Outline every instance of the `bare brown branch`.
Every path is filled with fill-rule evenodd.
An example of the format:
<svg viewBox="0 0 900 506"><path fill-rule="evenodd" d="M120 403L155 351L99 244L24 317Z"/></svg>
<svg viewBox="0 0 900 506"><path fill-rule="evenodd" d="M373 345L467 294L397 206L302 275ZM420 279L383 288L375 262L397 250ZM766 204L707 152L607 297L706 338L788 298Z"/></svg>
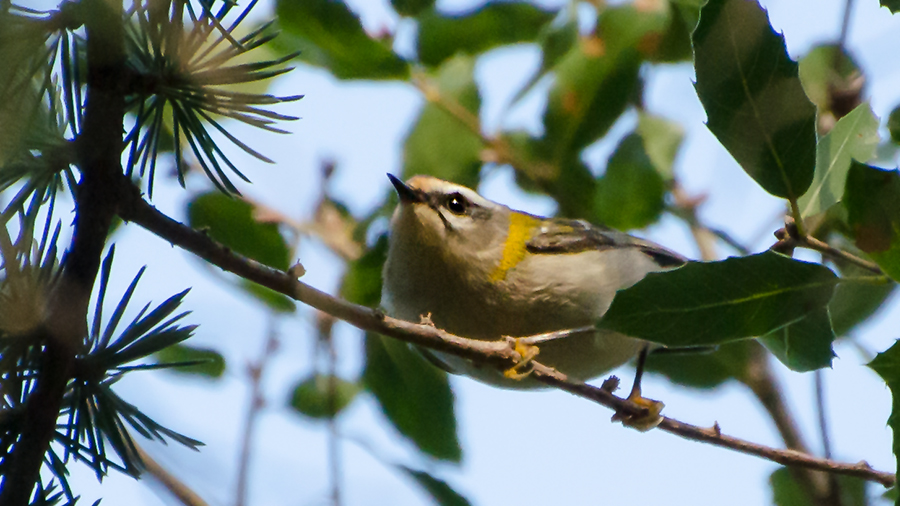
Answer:
<svg viewBox="0 0 900 506"><path fill-rule="evenodd" d="M335 298L292 277L286 273L275 270L239 255L205 235L170 218L139 198L135 198L130 205L121 207L121 217L127 221L135 223L164 239L196 255L225 270L279 292L367 331L375 332L410 343L491 365L505 370L515 365L520 358L508 341L479 341L452 335L432 326L416 324L389 317L378 311ZM756 456L785 465L814 469L853 476L891 486L896 482L894 474L874 470L865 463L849 464L814 457L799 451L772 448L723 434L717 426L708 428L692 425L665 416L658 428L691 440L700 441ZM543 383L602 405L627 415L642 415L646 410L599 387L570 379L563 373L534 362L532 376Z"/></svg>

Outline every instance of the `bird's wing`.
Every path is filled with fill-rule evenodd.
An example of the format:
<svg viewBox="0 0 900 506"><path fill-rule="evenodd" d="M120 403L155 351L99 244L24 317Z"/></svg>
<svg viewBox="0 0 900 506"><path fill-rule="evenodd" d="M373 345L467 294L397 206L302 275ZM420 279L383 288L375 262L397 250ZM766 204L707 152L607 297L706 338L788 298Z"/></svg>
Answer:
<svg viewBox="0 0 900 506"><path fill-rule="evenodd" d="M655 243L634 237L624 233L596 226L582 220L554 219L542 220L540 227L536 228L526 246L529 252L536 254L569 253L577 253L590 250L601 250L623 248L634 248L650 257L661 267L678 267L687 262L686 258Z"/></svg>

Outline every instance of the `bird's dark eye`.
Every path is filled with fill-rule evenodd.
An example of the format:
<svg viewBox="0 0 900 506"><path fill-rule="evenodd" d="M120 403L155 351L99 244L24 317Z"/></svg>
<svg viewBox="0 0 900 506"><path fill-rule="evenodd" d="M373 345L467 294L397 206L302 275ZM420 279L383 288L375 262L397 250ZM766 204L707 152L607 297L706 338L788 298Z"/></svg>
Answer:
<svg viewBox="0 0 900 506"><path fill-rule="evenodd" d="M459 215L465 214L469 206L469 202L461 194L455 193L448 197L446 204L447 209L453 213Z"/></svg>

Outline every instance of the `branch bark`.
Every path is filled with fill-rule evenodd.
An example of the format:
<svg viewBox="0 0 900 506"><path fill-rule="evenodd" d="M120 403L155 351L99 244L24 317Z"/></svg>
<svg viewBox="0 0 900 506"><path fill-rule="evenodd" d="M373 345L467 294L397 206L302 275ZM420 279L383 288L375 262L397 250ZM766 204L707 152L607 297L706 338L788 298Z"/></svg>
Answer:
<svg viewBox="0 0 900 506"><path fill-rule="evenodd" d="M163 239L188 251L227 271L262 285L345 321L363 330L375 332L413 344L419 345L504 369L509 369L521 359L508 341L480 341L452 335L432 326L415 324L389 317L378 311L335 298L298 280L287 273L278 271L241 256L202 233L180 223L160 212L138 196L136 188L130 203L120 208L120 216L125 220L139 225ZM757 456L788 466L808 468L853 476L891 486L895 483L895 474L873 470L867 463L850 464L817 458L799 451L772 448L723 434L718 426L705 428L665 417L657 428L690 440L699 441ZM644 415L646 410L601 388L570 379L565 375L551 368L533 362L532 377L543 383L610 408L625 415Z"/></svg>
<svg viewBox="0 0 900 506"><path fill-rule="evenodd" d="M87 38L87 93L84 128L79 134L78 164L83 177L75 191L76 214L73 238L63 262L62 275L49 296L47 316L43 328L35 337L45 347L36 385L26 401L22 435L13 447L0 493L0 505L27 506L39 476L44 457L55 432L62 400L68 385L76 356L87 333L87 313L92 287L100 265L101 256L117 202L122 173L120 160L125 102L120 76L124 74L125 62L122 4L100 0L86 0L81 4L85 10L85 26Z"/></svg>

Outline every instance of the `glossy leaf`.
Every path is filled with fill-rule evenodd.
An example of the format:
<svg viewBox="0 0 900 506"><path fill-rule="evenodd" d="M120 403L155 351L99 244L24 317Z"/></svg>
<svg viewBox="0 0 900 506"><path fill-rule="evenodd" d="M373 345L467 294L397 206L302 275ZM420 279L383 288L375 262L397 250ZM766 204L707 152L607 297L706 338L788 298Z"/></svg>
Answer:
<svg viewBox="0 0 900 506"><path fill-rule="evenodd" d="M750 347L760 345L750 340L742 340L719 345L714 351L707 352L658 354L651 352L646 363L646 370L651 373L661 374L674 383L684 386L700 389L709 389L714 388L733 379L740 379L746 376L750 358Z"/></svg>
<svg viewBox="0 0 900 506"><path fill-rule="evenodd" d="M335 376L316 374L299 381L293 390L289 404L296 411L308 417L318 419L327 419L334 418L353 401L360 389L359 385Z"/></svg>
<svg viewBox="0 0 900 506"><path fill-rule="evenodd" d="M204 376L217 379L221 377L225 370L225 358L215 350L190 346L181 344L176 344L165 348L155 354L160 363L190 363L190 364L165 369L171 372Z"/></svg>
<svg viewBox="0 0 900 506"><path fill-rule="evenodd" d="M289 253L288 248L276 225L272 223L261 223L254 218L252 204L215 192L198 195L188 205L188 217L190 226L196 229L205 229L211 238L215 239L236 252L273 268L286 271L289 266Z"/></svg>
<svg viewBox="0 0 900 506"><path fill-rule="evenodd" d="M645 150L645 141L637 134L633 133L622 140L610 158L604 175L599 179L595 201L596 216L600 222L613 228L623 230L645 227L657 220L664 207L665 184Z"/></svg>
<svg viewBox="0 0 900 506"><path fill-rule="evenodd" d="M891 391L892 399L892 410L887 422L893 433L893 443L892 447L894 455L900 470L900 341L896 341L893 345L885 351L878 354L868 365L871 368L883 379Z"/></svg>
<svg viewBox="0 0 900 506"><path fill-rule="evenodd" d="M880 0L880 5L887 8L894 14L900 12L900 0Z"/></svg>
<svg viewBox="0 0 900 506"><path fill-rule="evenodd" d="M885 273L896 281L900 279L900 173L896 170L883 170L853 161L848 174L843 200L848 212L848 222L853 232L856 246L869 255L882 269Z"/></svg>
<svg viewBox="0 0 900 506"><path fill-rule="evenodd" d="M772 252L714 262L692 262L676 270L651 274L631 288L619 292L605 315L597 326L674 347L714 344L764 335L793 323L824 307L831 298L837 278L829 269L819 264L803 262Z"/></svg>
<svg viewBox="0 0 900 506"><path fill-rule="evenodd" d="M794 199L802 195L812 182L815 167L816 121L816 108L805 95L798 76L798 65L787 56L783 37L771 28L765 12L755 0L712 0L703 7L699 23L693 35L697 93L707 113L707 126L748 174L769 193L779 197Z"/></svg>
<svg viewBox="0 0 900 506"><path fill-rule="evenodd" d="M472 187L477 186L483 145L480 135L478 121L481 100L474 78L474 59L467 57L458 56L445 62L429 82L435 87L434 94L424 106L404 143L404 179L417 174L426 174ZM453 114L447 110L455 110L471 119L475 124L470 124L465 120Z"/></svg>
<svg viewBox="0 0 900 506"><path fill-rule="evenodd" d="M454 407L454 398L446 373L433 366L404 343L373 334L368 334L365 341L366 363L363 378L364 385L375 397L387 418L399 432L409 439L423 452L436 458L456 462L461 461L462 451L458 440Z"/></svg>
<svg viewBox="0 0 900 506"><path fill-rule="evenodd" d="M806 372L831 366L835 354L832 346L835 336L832 326L830 316L826 308L819 308L804 318L763 336L759 337L759 341L765 345L782 363L792 370L800 372Z"/></svg>
<svg viewBox="0 0 900 506"><path fill-rule="evenodd" d="M390 41L373 40L364 30L358 18L341 0L279 0L275 8L283 33L275 42L288 52L300 51L300 59L310 64L328 69L334 76L343 79L406 79L409 74L409 66L390 49Z"/></svg>
<svg viewBox="0 0 900 506"><path fill-rule="evenodd" d="M813 181L809 189L798 201L802 216L809 217L823 212L839 201L843 194L851 159L865 162L874 155L880 139L878 132L879 122L868 104L864 103L839 120L831 131L818 141L816 153L816 167Z"/></svg>
<svg viewBox="0 0 900 506"><path fill-rule="evenodd" d="M443 480L437 478L426 472L417 470L401 465L395 466L401 471L420 485L431 497L438 506L469 506L471 503Z"/></svg>
<svg viewBox="0 0 900 506"><path fill-rule="evenodd" d="M781 467L770 475L769 481L773 494L773 505L778 506L812 506L816 504L806 494L804 490L793 478L788 468ZM868 506L868 502L866 490L867 482L858 478L842 475L835 475L840 494L836 503L845 506Z"/></svg>
<svg viewBox="0 0 900 506"><path fill-rule="evenodd" d="M500 45L535 41L542 27L555 17L555 12L543 10L531 4L494 1L481 6L473 11L455 15L447 15L433 9L419 15L417 50L419 61L428 66L436 66L456 54L477 55Z"/></svg>

